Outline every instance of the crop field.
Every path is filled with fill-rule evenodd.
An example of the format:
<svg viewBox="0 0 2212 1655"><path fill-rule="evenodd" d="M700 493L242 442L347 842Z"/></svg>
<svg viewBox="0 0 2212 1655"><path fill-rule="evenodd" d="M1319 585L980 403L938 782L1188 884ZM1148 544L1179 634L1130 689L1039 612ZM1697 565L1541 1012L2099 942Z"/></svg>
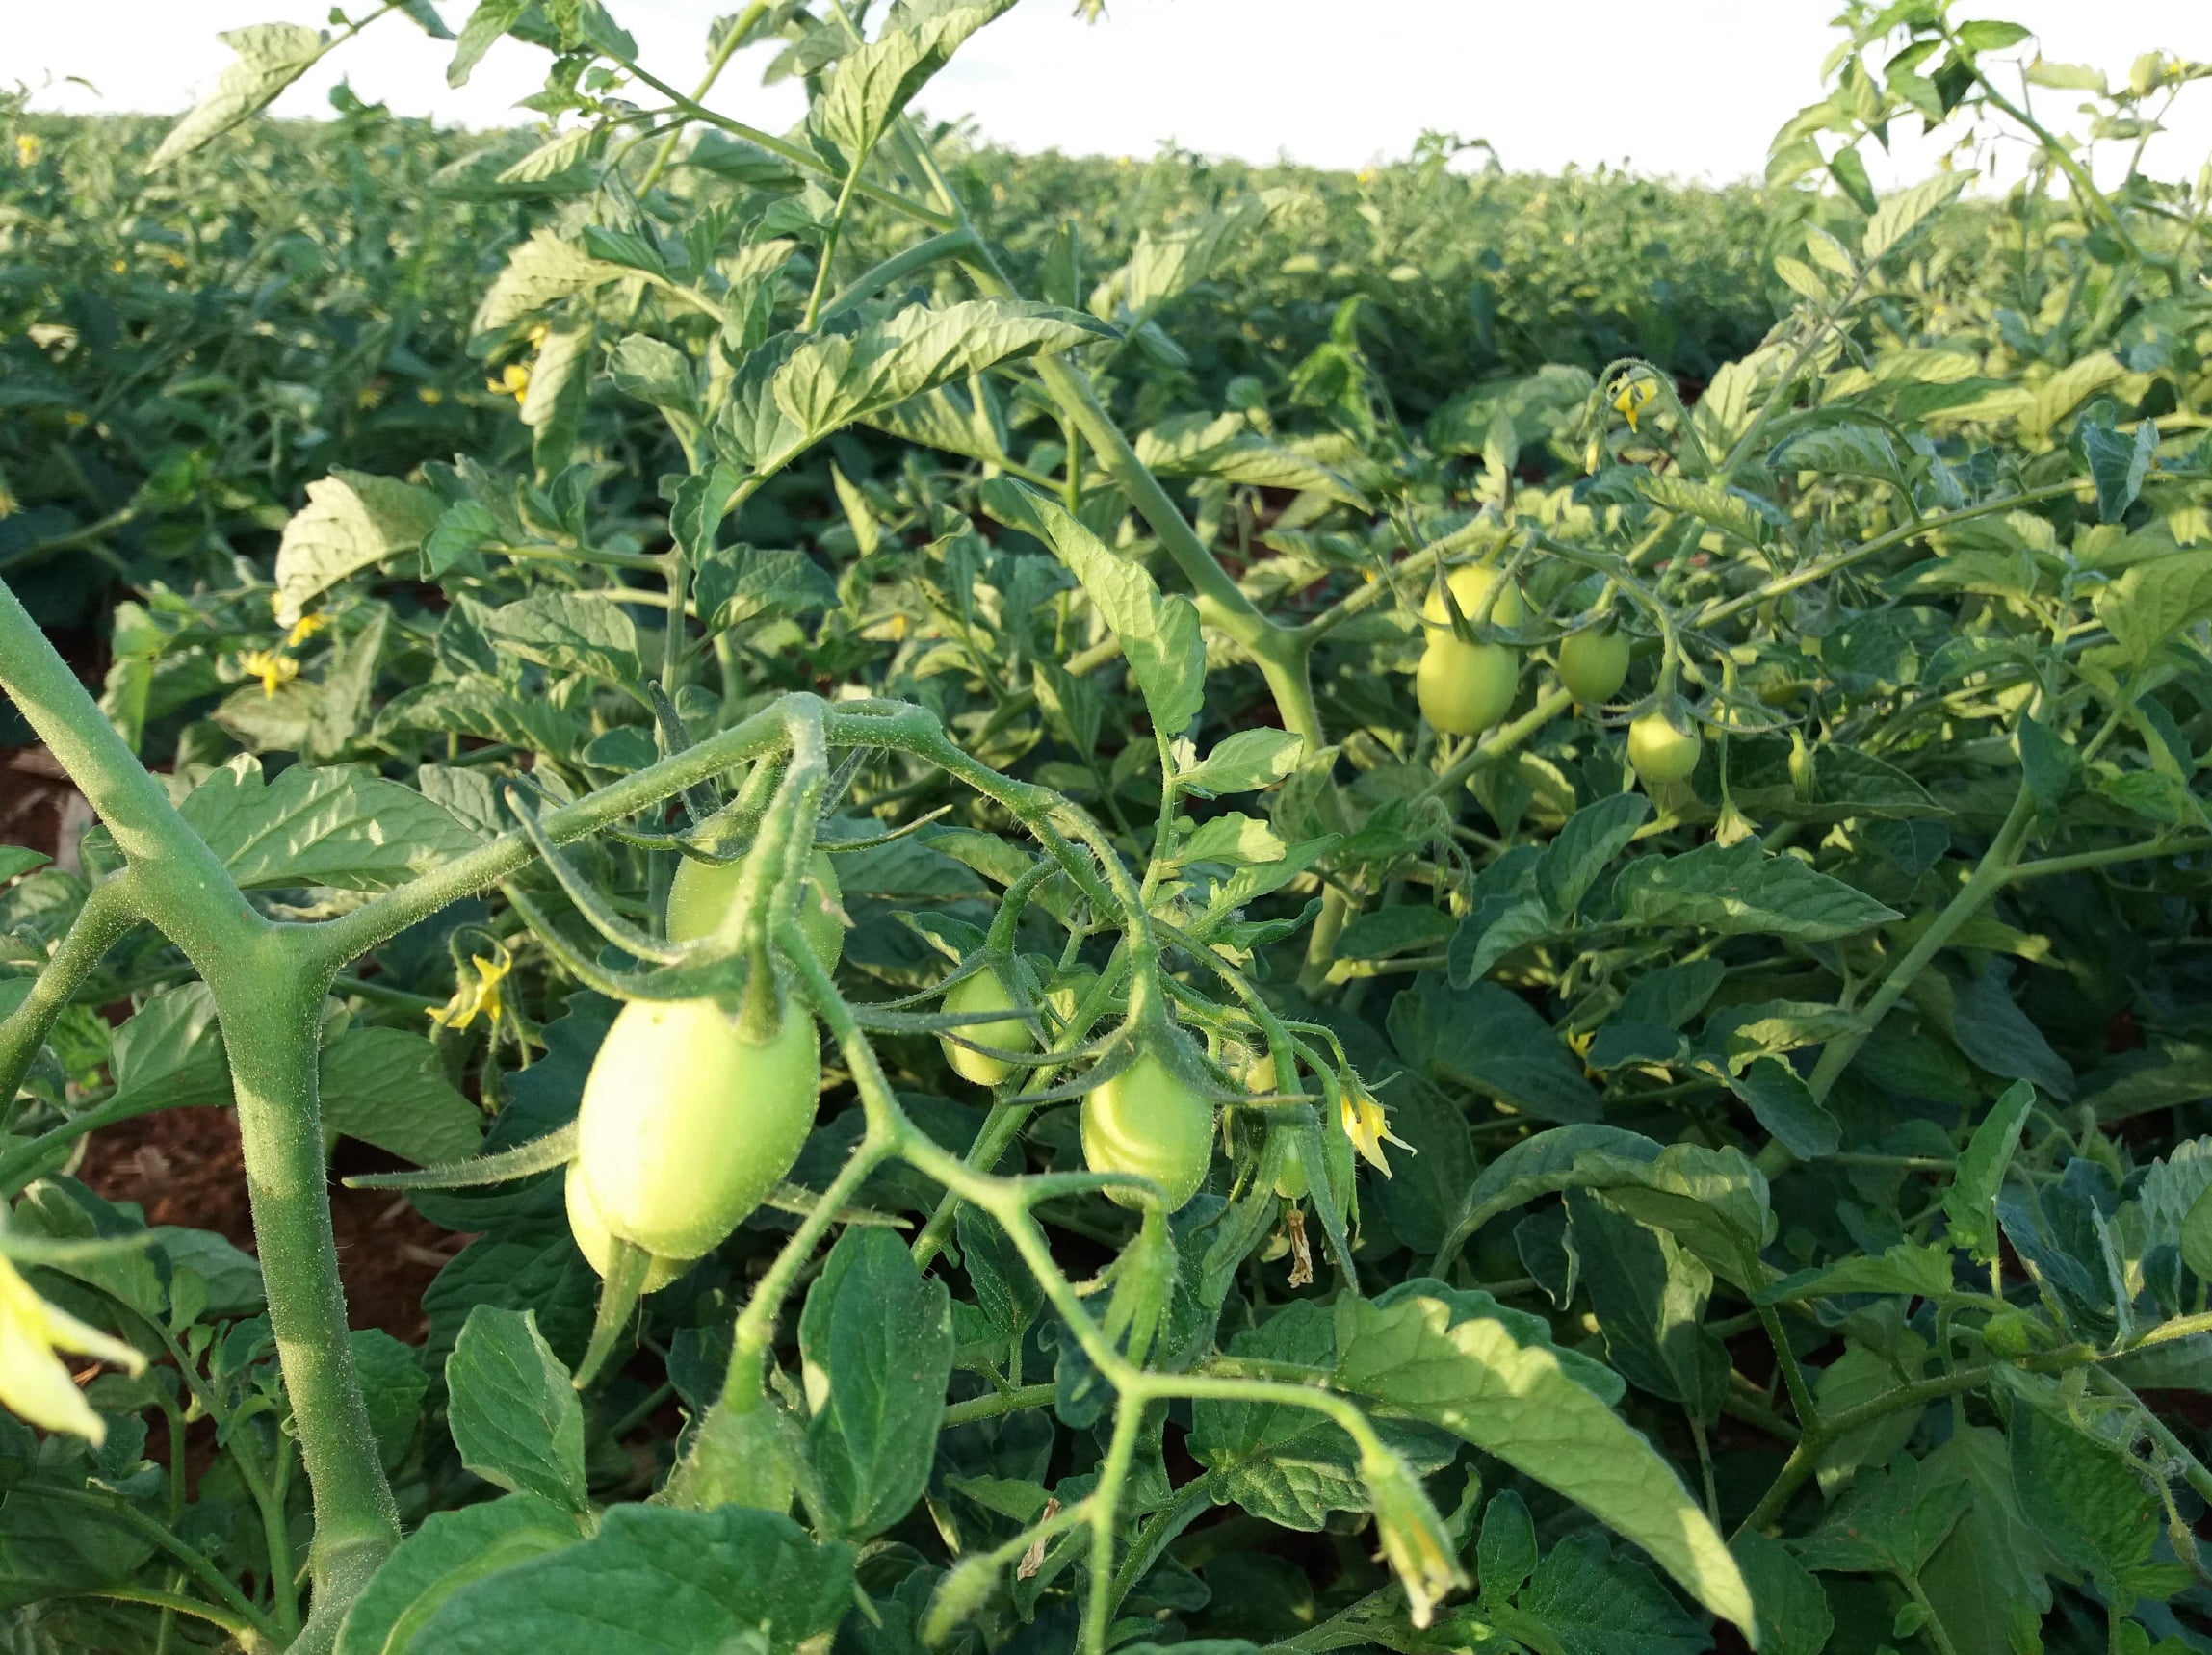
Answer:
<svg viewBox="0 0 2212 1655"><path fill-rule="evenodd" d="M419 0L234 32L221 86L183 118L65 118L0 102L0 1651L355 1655L2207 1655L2212 1624L2212 169L2152 174L2147 140L2212 67L2145 47L2124 75L2043 60L2027 30L1936 0L1847 5L1812 104L1728 188L1505 172L1448 134L1366 171L1007 154L927 118L933 74L1014 0L754 0L716 25L703 63L650 63L598 0ZM528 131L439 131L338 91L327 122L277 123L265 107L365 27L403 35L457 85L494 46L546 65ZM768 40L809 113L783 135L747 125L732 59ZM1921 128L1957 142L1931 178L1878 194L1866 158Z"/></svg>

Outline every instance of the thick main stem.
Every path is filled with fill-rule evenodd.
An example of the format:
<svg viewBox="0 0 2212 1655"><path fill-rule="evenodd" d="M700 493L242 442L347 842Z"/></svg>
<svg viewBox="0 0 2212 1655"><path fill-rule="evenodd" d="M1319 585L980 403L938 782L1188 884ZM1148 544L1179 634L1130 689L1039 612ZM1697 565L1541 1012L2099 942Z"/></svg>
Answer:
<svg viewBox="0 0 2212 1655"><path fill-rule="evenodd" d="M317 1525L310 1559L316 1590L312 1616L301 1647L326 1648L351 1599L399 1539L398 1513L384 1476L354 1364L328 1206L318 1090L318 1023L326 984L286 931L269 927L246 946L227 949L204 970L218 1009L231 1071L254 1231L274 1338L314 1498Z"/></svg>
<svg viewBox="0 0 2212 1655"><path fill-rule="evenodd" d="M334 962L314 957L305 929L273 926L247 903L215 852L188 826L9 589L0 584L0 684L86 796L126 857L141 913L187 954L214 996L232 1070L242 1144L272 1325L313 1493L317 1533L312 1557L317 1601L299 1647L327 1649L347 1606L398 1539L397 1518L353 1367L328 1205L316 1088L317 1024Z"/></svg>

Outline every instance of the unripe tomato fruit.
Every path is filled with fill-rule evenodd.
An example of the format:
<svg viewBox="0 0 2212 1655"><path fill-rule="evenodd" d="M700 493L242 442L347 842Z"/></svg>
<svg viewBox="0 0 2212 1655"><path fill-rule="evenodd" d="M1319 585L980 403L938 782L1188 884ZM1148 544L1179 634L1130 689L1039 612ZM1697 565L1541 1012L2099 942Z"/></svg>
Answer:
<svg viewBox="0 0 2212 1655"><path fill-rule="evenodd" d="M1417 699L1424 718L1441 734L1474 735L1498 723L1509 711L1518 692L1519 653L1507 646L1484 643L1465 644L1448 635L1438 635L1427 645L1416 673Z"/></svg>
<svg viewBox="0 0 2212 1655"><path fill-rule="evenodd" d="M1632 720L1627 731L1627 753L1631 765L1646 785L1665 785L1686 781L1695 771L1702 750L1702 738L1694 727L1678 727L1665 711L1656 709Z"/></svg>
<svg viewBox="0 0 2212 1655"><path fill-rule="evenodd" d="M820 1080L819 1039L813 1018L795 1004L788 1007L775 1036L757 1044L742 1037L736 1013L710 999L631 1002L615 1018L586 1082L578 1121L577 1165L589 1205L609 1231L664 1259L699 1258L725 1238L789 1172L813 1125Z"/></svg>
<svg viewBox="0 0 2212 1655"><path fill-rule="evenodd" d="M1461 614L1470 621L1486 618L1492 624L1506 628L1522 626L1526 617L1525 606L1517 587L1508 582L1499 591L1488 616L1482 616L1482 607L1493 586L1498 583L1499 571L1485 563L1459 568L1451 572L1446 582ZM1442 596L1432 585L1423 605L1423 618L1435 626L1448 628L1450 617ZM1433 642L1437 637L1456 638L1448 630L1442 634L1429 634Z"/></svg>
<svg viewBox="0 0 2212 1655"><path fill-rule="evenodd" d="M1574 634L1561 641L1558 650L1558 671L1563 685L1578 705L1593 706L1608 702L1626 683L1630 660L1630 641L1622 632L1594 629Z"/></svg>
<svg viewBox="0 0 2212 1655"><path fill-rule="evenodd" d="M683 944L715 934L735 900L746 859L740 857L719 866L685 858L677 867L669 890L666 931L669 941ZM838 911L843 893L829 854L818 848L813 854L809 874L801 887L799 924L811 951L825 971L834 971L842 953L844 928Z"/></svg>
<svg viewBox="0 0 2212 1655"><path fill-rule="evenodd" d="M1080 1137L1086 1165L1094 1172L1132 1174L1151 1177L1164 1189L1169 1210L1179 1209L1194 1196L1204 1180L1212 1154L1213 1120L1210 1102L1175 1076L1157 1057L1147 1054L1084 1097L1080 1112ZM1106 1195L1120 1204L1134 1207L1143 1204L1135 1192L1109 1188Z"/></svg>
<svg viewBox="0 0 2212 1655"><path fill-rule="evenodd" d="M592 1202L577 1163L569 1164L564 1189L568 1221L575 1243L597 1274L605 1279L611 1271L613 1238ZM653 1255L650 1259L640 1292L650 1294L680 1277L693 1260L668 1258Z"/></svg>
<svg viewBox="0 0 2212 1655"><path fill-rule="evenodd" d="M955 984L943 997L946 1012L964 1013L1014 1009L1018 1004L994 969L987 967ZM1014 1071L1015 1065L963 1047L949 1038L940 1040L948 1061L957 1073L978 1086L993 1087ZM1010 1050L1028 1050L1034 1043L1030 1025L1016 1019L965 1025L957 1032L980 1044Z"/></svg>

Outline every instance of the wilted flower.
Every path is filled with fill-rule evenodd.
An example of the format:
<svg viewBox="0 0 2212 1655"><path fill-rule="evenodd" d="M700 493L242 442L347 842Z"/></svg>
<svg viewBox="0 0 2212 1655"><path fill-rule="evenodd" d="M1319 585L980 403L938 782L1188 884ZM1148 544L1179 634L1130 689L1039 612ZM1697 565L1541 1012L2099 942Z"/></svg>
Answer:
<svg viewBox="0 0 2212 1655"><path fill-rule="evenodd" d="M1467 1582L1441 1518L1418 1479L1395 1454L1380 1446L1361 1457L1360 1471L1372 1509L1383 1551L1406 1593L1414 1626L1423 1629L1429 1624L1436 1602Z"/></svg>

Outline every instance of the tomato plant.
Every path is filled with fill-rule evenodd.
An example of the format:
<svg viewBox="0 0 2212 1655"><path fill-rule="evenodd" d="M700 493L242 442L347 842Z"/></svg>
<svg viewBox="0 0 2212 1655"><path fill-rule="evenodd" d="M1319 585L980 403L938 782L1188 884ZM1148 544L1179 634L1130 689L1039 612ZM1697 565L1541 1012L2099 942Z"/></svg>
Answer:
<svg viewBox="0 0 2212 1655"><path fill-rule="evenodd" d="M2148 171L2169 108L2212 68L2152 51L2120 78L2042 58L2024 29L1931 3L1846 10L1819 97L1782 129L1757 188L1508 174L1446 136L1356 177L1165 154L1143 166L1001 155L913 114L932 76L1011 0L749 5L716 25L700 77L648 61L600 0L470 7L446 70L539 54L532 132L433 134L342 94L327 128L275 127L255 113L364 28L444 27L412 0L331 23L236 32L232 72L179 124L62 121L0 99L0 1627L24 1649L880 1655L1466 1649L2185 1653L2212 1640L2204 1410L2212 1344L2212 830L2200 756L2212 750L2212 181ZM794 133L748 124L722 76L755 43L809 95ZM1883 196L1860 156L1910 118L1956 142L1944 172ZM240 1162L137 1200L169 1153L213 1137ZM1999 148L2027 170L2007 194L1968 186Z"/></svg>

